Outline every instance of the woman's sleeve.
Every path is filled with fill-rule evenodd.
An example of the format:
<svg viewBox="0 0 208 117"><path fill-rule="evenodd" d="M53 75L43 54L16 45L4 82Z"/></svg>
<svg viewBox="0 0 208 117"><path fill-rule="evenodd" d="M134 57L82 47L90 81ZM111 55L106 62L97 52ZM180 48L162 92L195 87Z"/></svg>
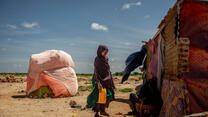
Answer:
<svg viewBox="0 0 208 117"><path fill-rule="evenodd" d="M97 82L100 82L100 76L97 70L96 71L96 67L95 65L94 72L95 77L94 77Z"/></svg>

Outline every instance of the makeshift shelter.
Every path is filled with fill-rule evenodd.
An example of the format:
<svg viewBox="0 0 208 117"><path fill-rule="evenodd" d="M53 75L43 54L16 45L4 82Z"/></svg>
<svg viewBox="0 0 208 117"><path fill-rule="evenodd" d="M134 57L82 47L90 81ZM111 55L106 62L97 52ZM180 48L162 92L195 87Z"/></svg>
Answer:
<svg viewBox="0 0 208 117"><path fill-rule="evenodd" d="M30 59L28 74L27 81L27 95L30 96L44 97L47 96L57 97L62 96L74 96L77 92L78 88L78 84L76 74L74 70L74 63L71 56L65 52L60 50L48 50L38 54L33 54Z"/></svg>
<svg viewBox="0 0 208 117"><path fill-rule="evenodd" d="M147 70L146 78L147 80L156 77L157 79L158 89L161 93L163 101L163 105L160 114L161 117L178 117L194 113L208 111L208 49L208 1L188 0L178 0L174 7L169 10L167 14L158 27L158 31L152 39L148 42L147 46L148 50L147 53L146 72Z"/></svg>

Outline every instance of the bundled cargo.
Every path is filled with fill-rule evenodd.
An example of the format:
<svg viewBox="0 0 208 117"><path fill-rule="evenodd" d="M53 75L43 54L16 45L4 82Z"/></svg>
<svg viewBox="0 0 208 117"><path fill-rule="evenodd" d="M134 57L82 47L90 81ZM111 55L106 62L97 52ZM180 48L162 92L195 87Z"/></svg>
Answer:
<svg viewBox="0 0 208 117"><path fill-rule="evenodd" d="M77 93L78 89L78 84L76 74L74 70L75 66L71 56L65 52L60 50L48 50L38 54L33 54L30 59L28 74L27 81L27 95L33 97L46 97L51 96L49 97L69 96L73 96Z"/></svg>

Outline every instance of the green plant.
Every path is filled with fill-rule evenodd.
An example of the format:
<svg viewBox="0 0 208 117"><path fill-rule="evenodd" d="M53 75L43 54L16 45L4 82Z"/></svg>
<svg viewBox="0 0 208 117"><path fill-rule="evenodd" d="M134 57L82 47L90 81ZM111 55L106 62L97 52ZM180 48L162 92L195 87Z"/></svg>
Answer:
<svg viewBox="0 0 208 117"><path fill-rule="evenodd" d="M142 72L134 72L130 74L134 76L136 75L137 76L141 76L142 74Z"/></svg>
<svg viewBox="0 0 208 117"><path fill-rule="evenodd" d="M118 91L123 92L125 93L128 92L132 92L133 91L132 88L125 88Z"/></svg>
<svg viewBox="0 0 208 117"><path fill-rule="evenodd" d="M122 76L123 74L123 72L116 72L112 74L115 76Z"/></svg>

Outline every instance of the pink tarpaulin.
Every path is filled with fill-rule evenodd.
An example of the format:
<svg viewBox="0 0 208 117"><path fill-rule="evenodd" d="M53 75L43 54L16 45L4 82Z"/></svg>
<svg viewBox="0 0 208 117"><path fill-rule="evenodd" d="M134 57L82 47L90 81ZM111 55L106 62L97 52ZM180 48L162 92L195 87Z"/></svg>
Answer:
<svg viewBox="0 0 208 117"><path fill-rule="evenodd" d="M151 58L150 64L148 68L148 71L153 77L157 77L158 67L158 56L159 44L160 40L159 36L160 38L159 34L154 40L153 38L150 42L150 46Z"/></svg>

